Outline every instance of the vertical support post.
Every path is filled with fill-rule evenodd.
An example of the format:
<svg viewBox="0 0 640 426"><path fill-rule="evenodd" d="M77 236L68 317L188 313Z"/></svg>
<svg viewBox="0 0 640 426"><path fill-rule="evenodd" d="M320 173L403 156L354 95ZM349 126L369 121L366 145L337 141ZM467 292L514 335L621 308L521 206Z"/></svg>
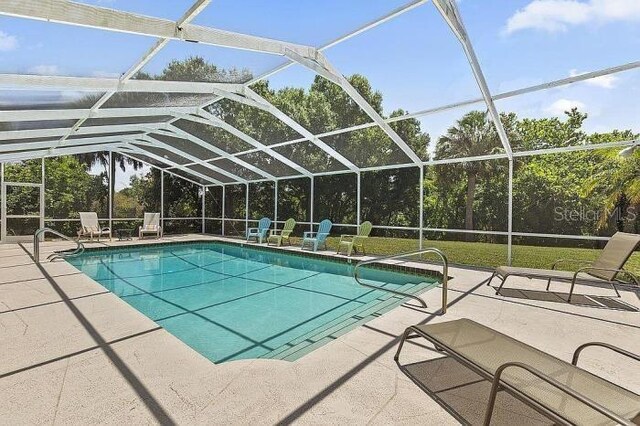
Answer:
<svg viewBox="0 0 640 426"><path fill-rule="evenodd" d="M222 205L221 226L221 235L224 236L225 234L225 197L226 199L225 190L226 186L222 185Z"/></svg>
<svg viewBox="0 0 640 426"><path fill-rule="evenodd" d="M245 203L245 235L249 227L249 183L246 184Z"/></svg>
<svg viewBox="0 0 640 426"><path fill-rule="evenodd" d="M202 222L202 226L201 233L204 234L206 233L206 226L205 211L205 207L206 193L207 189L203 184L202 186L202 195L201 206Z"/></svg>
<svg viewBox="0 0 640 426"><path fill-rule="evenodd" d="M424 164L420 166L419 180L420 178L419 185L419 244L419 249L422 250L423 248L423 238L424 216Z"/></svg>
<svg viewBox="0 0 640 426"><path fill-rule="evenodd" d="M0 241L4 242L6 238L6 189L4 183L4 176L5 164L0 162L0 179L1 191L0 196L2 200L0 211L1 218L2 224L1 228Z"/></svg>
<svg viewBox="0 0 640 426"><path fill-rule="evenodd" d="M274 189L274 228L277 229L278 213L278 180L275 180Z"/></svg>
<svg viewBox="0 0 640 426"><path fill-rule="evenodd" d="M357 183L357 195L356 216L356 220L357 230L359 230L359 228L361 221L361 174L359 170L357 173L356 171Z"/></svg>
<svg viewBox="0 0 640 426"><path fill-rule="evenodd" d="M45 183L46 185L45 178L45 161L44 156L41 160L41 183L39 203L40 203L40 212L39 228L44 228L45 208L45 189L46 191ZM44 233L43 238L44 240Z"/></svg>
<svg viewBox="0 0 640 426"><path fill-rule="evenodd" d="M164 202L164 170L161 170L160 177L161 177L160 182L160 204L161 222L161 226L164 234L165 224Z"/></svg>
<svg viewBox="0 0 640 426"><path fill-rule="evenodd" d="M310 231L313 232L314 220L314 191L315 183L314 176L311 176L310 179L311 183L310 188Z"/></svg>
<svg viewBox="0 0 640 426"><path fill-rule="evenodd" d="M510 267L512 263L512 244L513 222L513 159L509 159L509 169L508 192L508 243L507 263Z"/></svg>
<svg viewBox="0 0 640 426"><path fill-rule="evenodd" d="M109 154L109 171L108 175L109 183L108 181L109 186L108 197L108 206L109 210L108 215L108 223L109 229L113 229L113 195L114 183L113 179L114 179L113 173L115 169L113 165L113 153L110 149Z"/></svg>

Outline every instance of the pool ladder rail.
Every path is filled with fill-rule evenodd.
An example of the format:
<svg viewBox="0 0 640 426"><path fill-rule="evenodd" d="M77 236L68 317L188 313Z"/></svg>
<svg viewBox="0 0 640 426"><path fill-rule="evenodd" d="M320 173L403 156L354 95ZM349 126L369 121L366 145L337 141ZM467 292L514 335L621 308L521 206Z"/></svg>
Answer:
<svg viewBox="0 0 640 426"><path fill-rule="evenodd" d="M75 242L77 245L76 249L70 250L55 251L48 256L46 260L52 261L57 259L61 259L78 256L84 252L85 248L84 244L79 241L65 235L48 227L44 227L37 230L34 234L34 238L33 242L34 246L34 259L37 265L40 263L40 236L49 233L53 234L68 241Z"/></svg>
<svg viewBox="0 0 640 426"><path fill-rule="evenodd" d="M362 266L375 263L380 263L381 261L397 259L429 253L434 253L439 256L443 264L442 298L441 314L445 314L447 309L448 299L447 301L448 279L448 258L442 251L436 248L426 248L420 250L392 255L363 260L357 263L353 271L353 276L357 283L362 286L388 292L414 299L419 302L422 308L426 308L427 306L426 302L421 298L413 294L407 293L373 285L365 283L360 279L360 270Z"/></svg>

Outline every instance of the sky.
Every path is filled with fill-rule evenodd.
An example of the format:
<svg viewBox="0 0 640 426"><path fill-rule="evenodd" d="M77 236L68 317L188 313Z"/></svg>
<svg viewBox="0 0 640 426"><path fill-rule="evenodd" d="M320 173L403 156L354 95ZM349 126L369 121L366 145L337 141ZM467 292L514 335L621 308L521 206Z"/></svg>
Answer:
<svg viewBox="0 0 640 426"><path fill-rule="evenodd" d="M461 14L493 94L639 60L640 48L640 0L458 0ZM383 93L385 114L399 108L412 112L479 97L479 90L461 47L431 3L427 3L324 52L333 64L344 75L359 73L368 77L373 87ZM0 16L0 73L19 73L117 77L137 61L154 42L154 38ZM405 4L409 0L271 0L215 0L195 19L193 23L320 47L361 25ZM562 117L565 110L575 106L590 115L584 126L590 131L606 131L616 128L640 131L640 71L635 70L546 91L496 102L499 111L512 111L523 117ZM283 62L283 58L266 54L172 41L143 70L154 73L160 72L170 60L198 55L222 67L246 68L258 76ZM85 0L84 3L176 20L191 6L191 1L157 0ZM466 112L483 106L479 105L426 116L420 119L423 130L429 132L433 141ZM315 74L297 64L270 78L271 87L309 87ZM18 104L40 99L73 99L78 93L40 93L0 90L0 103ZM121 173L117 185L125 186L131 173Z"/></svg>

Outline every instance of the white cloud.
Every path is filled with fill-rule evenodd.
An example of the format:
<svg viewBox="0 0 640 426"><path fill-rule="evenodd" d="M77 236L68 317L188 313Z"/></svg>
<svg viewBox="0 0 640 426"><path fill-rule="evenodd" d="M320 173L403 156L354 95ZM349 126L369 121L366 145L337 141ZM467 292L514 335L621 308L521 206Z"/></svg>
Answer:
<svg viewBox="0 0 640 426"><path fill-rule="evenodd" d="M619 78L614 75L606 75L602 76L596 77L586 80L582 83L590 85L607 89L611 89L614 88ZM579 72L575 69L571 69L569 73L569 77L579 76L585 73Z"/></svg>
<svg viewBox="0 0 640 426"><path fill-rule="evenodd" d="M544 112L548 113L555 116L564 116L565 111L569 111L573 108L577 108L579 110L583 112L586 108L585 104L581 102L576 100L562 99L558 99L550 105L544 108Z"/></svg>
<svg viewBox="0 0 640 426"><path fill-rule="evenodd" d="M508 19L504 32L508 34L525 29L535 29L550 32L558 32L565 31L571 26L593 23L599 23L617 21L640 21L640 0L588 0L584 1L572 0L534 0L526 6L518 11Z"/></svg>
<svg viewBox="0 0 640 426"><path fill-rule="evenodd" d="M28 69L28 73L32 74L43 75L59 75L60 73L59 67L56 65L37 65Z"/></svg>
<svg viewBox="0 0 640 426"><path fill-rule="evenodd" d="M3 52L15 50L18 46L18 41L16 37L8 34L0 30L0 52Z"/></svg>

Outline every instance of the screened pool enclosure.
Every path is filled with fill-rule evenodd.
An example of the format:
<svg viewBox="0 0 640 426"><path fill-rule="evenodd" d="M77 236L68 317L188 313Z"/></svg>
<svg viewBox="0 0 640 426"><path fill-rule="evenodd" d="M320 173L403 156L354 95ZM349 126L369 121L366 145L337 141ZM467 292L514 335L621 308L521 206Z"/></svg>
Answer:
<svg viewBox="0 0 640 426"><path fill-rule="evenodd" d="M479 264L518 263L518 252L529 246L598 247L619 228L638 233L638 102L620 108L609 107L640 95L638 41L623 25L593 30L619 33L622 46L593 45L591 52L572 50L570 33L553 36L555 51L533 45L529 64L510 64L512 53L523 48L503 33L494 47L485 33L501 31L474 17L486 2L425 1L354 1L348 8L338 0L306 4L314 16L299 16L292 2L196 1L186 12L177 1L155 18L153 2L109 6L133 9L121 10L61 0L3 0L0 4L0 29L6 45L0 58L15 55L15 61L0 66L0 157L2 164L2 241L16 241L45 225L75 236L79 211L96 211L102 223L114 229L138 227L144 211L160 211L165 233L205 233L239 237L264 215L281 225L289 217L296 218L298 236L327 217L335 223L334 234L353 233L362 221L371 221L382 252L406 251L440 242L479 243L474 249ZM23 58L8 45L20 41L20 27L26 40L36 34L46 46L34 47ZM69 49L84 59L72 73L65 66ZM601 97L611 103L593 112L582 99ZM485 262L487 243L497 248Z"/></svg>

